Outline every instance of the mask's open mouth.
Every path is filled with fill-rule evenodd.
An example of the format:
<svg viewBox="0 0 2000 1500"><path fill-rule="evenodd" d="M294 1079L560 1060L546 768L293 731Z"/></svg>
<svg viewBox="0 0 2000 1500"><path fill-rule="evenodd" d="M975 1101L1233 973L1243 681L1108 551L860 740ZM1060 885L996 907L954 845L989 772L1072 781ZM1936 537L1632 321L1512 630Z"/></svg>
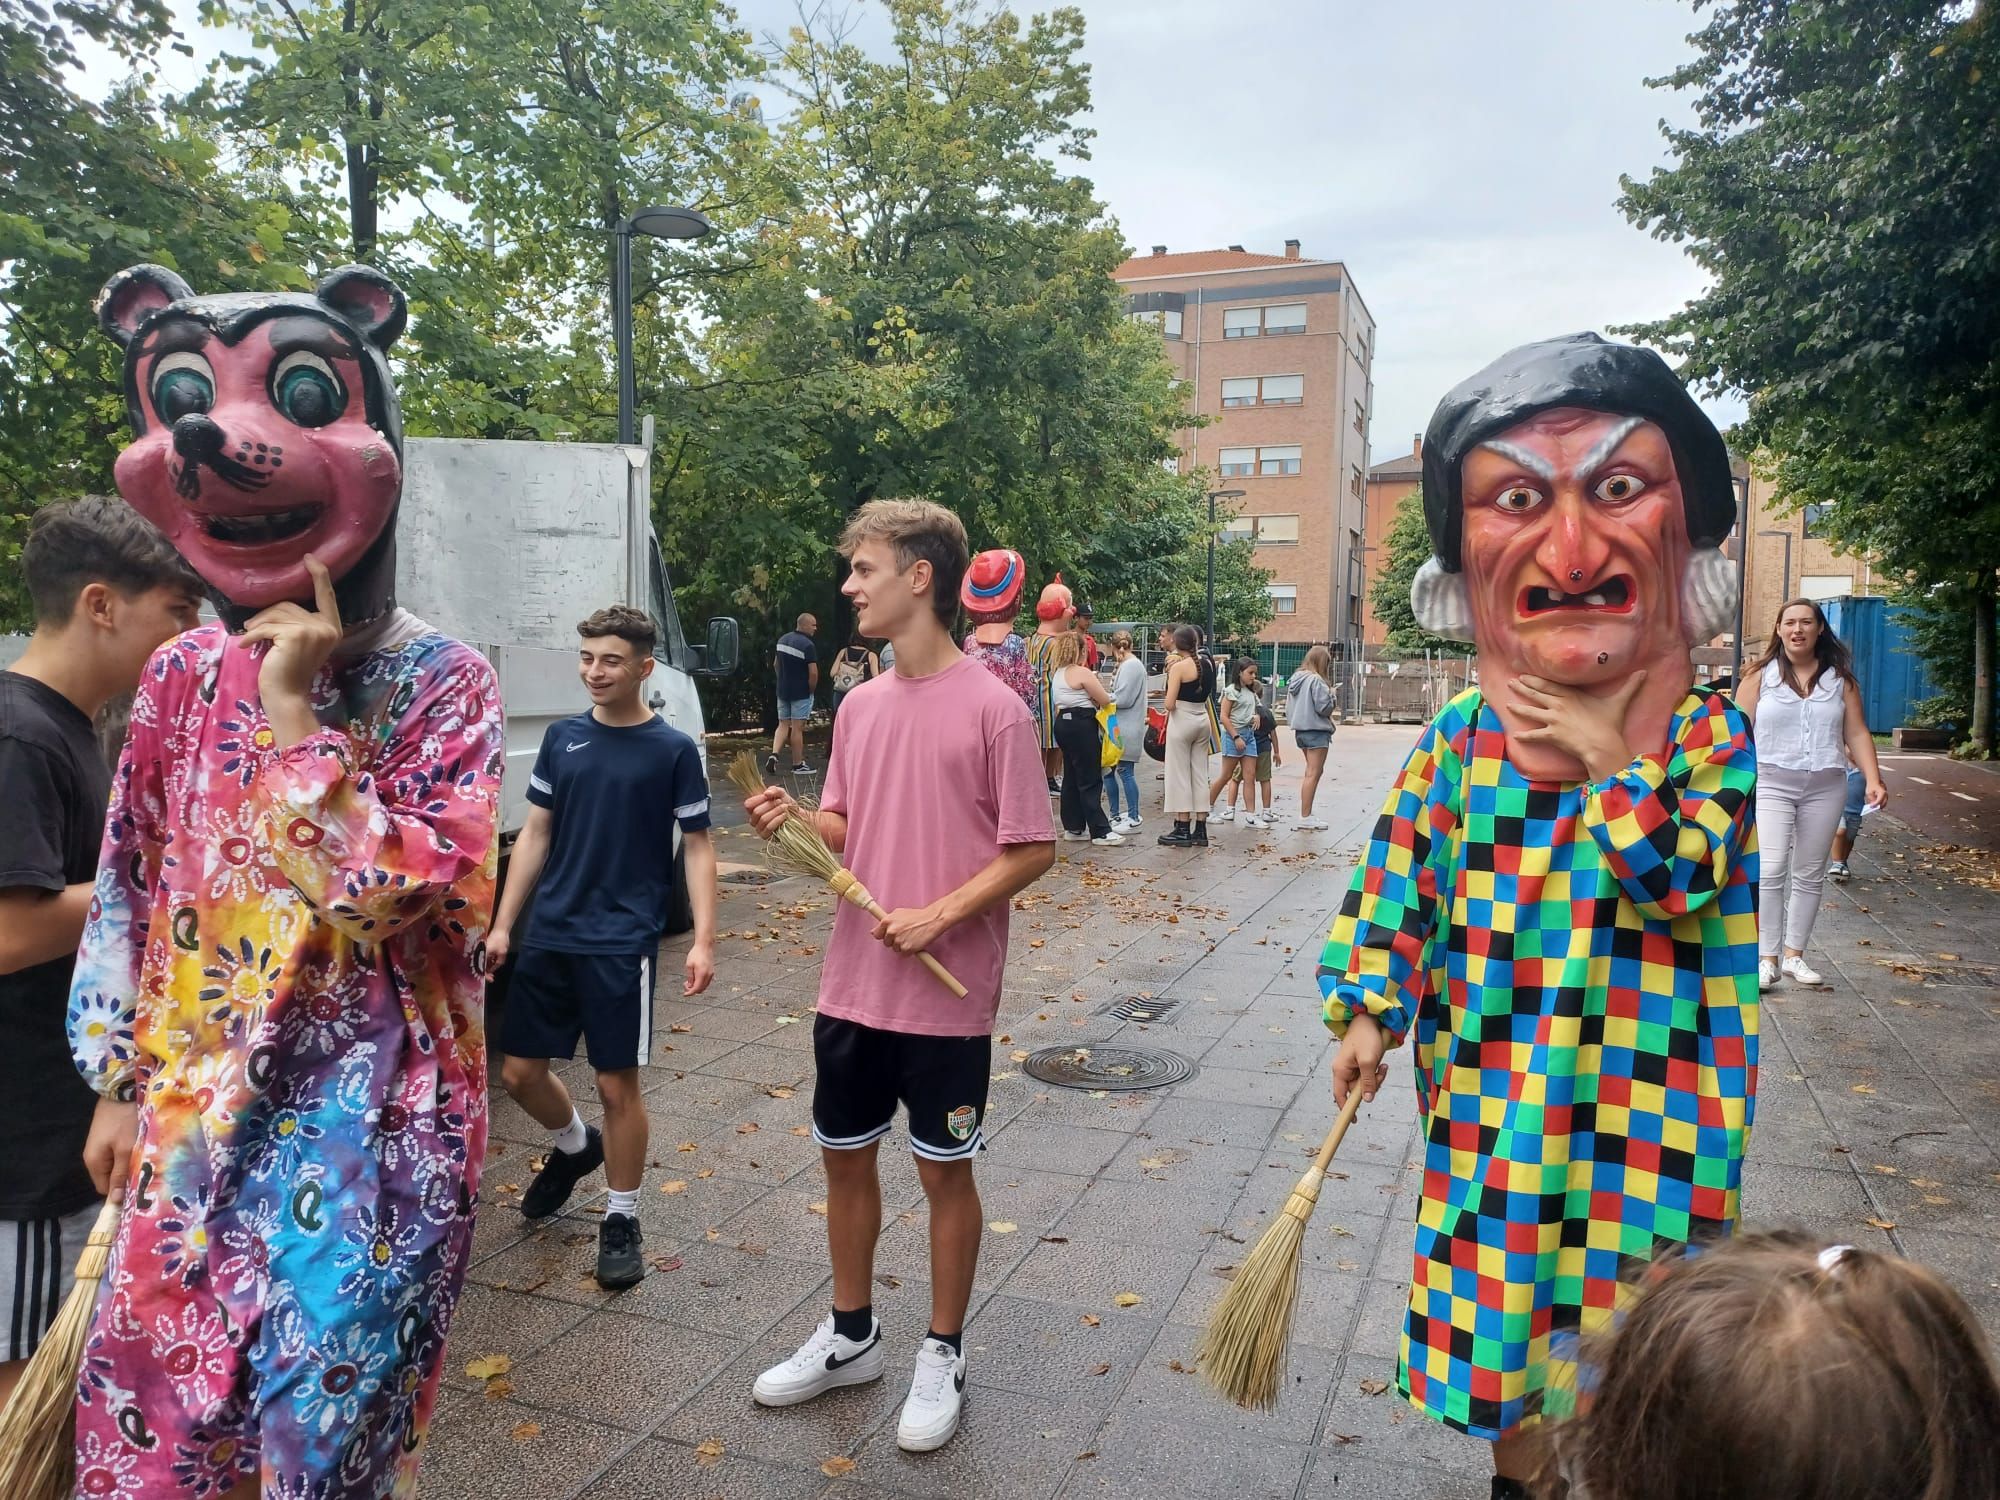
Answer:
<svg viewBox="0 0 2000 1500"><path fill-rule="evenodd" d="M1520 609L1521 616L1532 617L1554 611L1628 612L1632 606L1633 590L1629 578L1619 574L1587 590L1570 593L1542 586L1531 586L1524 593Z"/></svg>
<svg viewBox="0 0 2000 1500"><path fill-rule="evenodd" d="M325 507L317 505L307 505L279 511L247 515L210 515L202 518L202 527L208 536L223 543L250 546L265 545L302 535L318 521Z"/></svg>

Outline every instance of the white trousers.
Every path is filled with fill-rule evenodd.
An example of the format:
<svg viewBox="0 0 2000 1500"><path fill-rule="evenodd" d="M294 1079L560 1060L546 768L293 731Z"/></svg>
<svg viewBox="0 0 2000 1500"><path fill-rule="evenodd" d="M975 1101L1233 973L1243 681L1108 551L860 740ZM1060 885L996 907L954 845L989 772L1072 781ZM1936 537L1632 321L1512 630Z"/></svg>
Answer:
<svg viewBox="0 0 2000 1500"><path fill-rule="evenodd" d="M1781 943L1787 951L1804 952L1819 909L1832 841L1842 817L1846 796L1846 768L1807 772L1759 765L1757 774L1756 807L1760 864L1759 957L1777 958Z"/></svg>
<svg viewBox="0 0 2000 1500"><path fill-rule="evenodd" d="M1176 702L1170 713L1166 738L1164 809L1171 818L1187 821L1199 812L1205 820L1208 804L1210 739L1207 705Z"/></svg>

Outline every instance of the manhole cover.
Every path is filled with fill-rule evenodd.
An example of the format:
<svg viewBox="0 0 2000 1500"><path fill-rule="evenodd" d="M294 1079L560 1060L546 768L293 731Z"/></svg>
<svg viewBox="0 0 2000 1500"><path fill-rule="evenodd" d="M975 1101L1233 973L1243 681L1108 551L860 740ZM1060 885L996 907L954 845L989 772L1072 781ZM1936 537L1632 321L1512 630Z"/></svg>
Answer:
<svg viewBox="0 0 2000 1500"><path fill-rule="evenodd" d="M1131 996L1109 1007L1104 1013L1130 1022L1151 1023L1167 1020L1185 1001L1175 998L1169 999Z"/></svg>
<svg viewBox="0 0 2000 1500"><path fill-rule="evenodd" d="M1031 1055L1022 1068L1030 1077L1056 1086L1087 1090L1126 1091L1164 1087L1186 1080L1196 1070L1190 1059L1162 1050L1116 1046L1046 1048Z"/></svg>

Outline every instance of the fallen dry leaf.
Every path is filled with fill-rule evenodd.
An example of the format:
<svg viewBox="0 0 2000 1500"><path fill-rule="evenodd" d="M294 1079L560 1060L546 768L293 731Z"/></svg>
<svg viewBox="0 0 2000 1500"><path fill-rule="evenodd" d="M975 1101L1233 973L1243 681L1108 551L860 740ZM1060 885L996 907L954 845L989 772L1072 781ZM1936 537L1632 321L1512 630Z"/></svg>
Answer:
<svg viewBox="0 0 2000 1500"><path fill-rule="evenodd" d="M542 1429L539 1424L531 1421L525 1421L513 1426L510 1435L516 1442L526 1442L541 1436Z"/></svg>
<svg viewBox="0 0 2000 1500"><path fill-rule="evenodd" d="M503 1353L494 1353L478 1357L469 1362L465 1368L465 1373L469 1378L483 1380L508 1373L511 1369L511 1357Z"/></svg>
<svg viewBox="0 0 2000 1500"><path fill-rule="evenodd" d="M1050 1235L1040 1237L1041 1243L1060 1244L1066 1244L1070 1242L1066 1236Z"/></svg>
<svg viewBox="0 0 2000 1500"><path fill-rule="evenodd" d="M662 1194L671 1196L685 1192L687 1185L686 1180L674 1179L662 1183L659 1190Z"/></svg>
<svg viewBox="0 0 2000 1500"><path fill-rule="evenodd" d="M1128 1308L1136 1306L1143 1302L1143 1297L1139 1294L1128 1292L1121 1292L1114 1297L1114 1304L1121 1308Z"/></svg>
<svg viewBox="0 0 2000 1500"><path fill-rule="evenodd" d="M672 1024L669 1029L671 1034L685 1034L691 1032L691 1027L685 1024Z"/></svg>
<svg viewBox="0 0 2000 1500"><path fill-rule="evenodd" d="M714 1169L706 1168L698 1170L695 1175L698 1180L705 1180L711 1178L715 1175Z"/></svg>
<svg viewBox="0 0 2000 1500"><path fill-rule="evenodd" d="M511 1381L502 1376L496 1376L486 1381L484 1393L486 1400L495 1401L506 1399L514 1392Z"/></svg>
<svg viewBox="0 0 2000 1500"><path fill-rule="evenodd" d="M1870 1216L1864 1222L1869 1226L1884 1231L1894 1230L1897 1226L1895 1222L1877 1217Z"/></svg>
<svg viewBox="0 0 2000 1500"><path fill-rule="evenodd" d="M655 1257L649 1262L656 1271L667 1273L679 1270L683 1264L682 1258L675 1256L662 1256Z"/></svg>
<svg viewBox="0 0 2000 1500"><path fill-rule="evenodd" d="M719 1439L709 1438L696 1447L695 1451L698 1464L704 1467L712 1466L718 1462L725 1452L725 1446Z"/></svg>
<svg viewBox="0 0 2000 1500"><path fill-rule="evenodd" d="M825 1200L809 1204L809 1212L822 1217L827 1216L828 1206Z"/></svg>
<svg viewBox="0 0 2000 1500"><path fill-rule="evenodd" d="M758 1132L761 1128L757 1122L751 1121L737 1125L737 1133L746 1135Z"/></svg>
<svg viewBox="0 0 2000 1500"><path fill-rule="evenodd" d="M695 1152L698 1148L696 1142L682 1142L676 1148L679 1153L690 1153Z"/></svg>
<svg viewBox="0 0 2000 1500"><path fill-rule="evenodd" d="M1109 1363L1101 1363L1090 1369L1089 1374L1094 1377L1104 1376L1109 1373L1112 1367Z"/></svg>
<svg viewBox="0 0 2000 1500"><path fill-rule="evenodd" d="M1359 1384L1359 1388L1363 1394L1371 1397L1380 1395L1387 1391L1389 1382L1379 1379L1364 1379Z"/></svg>
<svg viewBox="0 0 2000 1500"><path fill-rule="evenodd" d="M1029 1058L1031 1054L1027 1051L1022 1049L1018 1049L1010 1052L1010 1061L1017 1063L1025 1063Z"/></svg>
<svg viewBox="0 0 2000 1500"><path fill-rule="evenodd" d="M1871 1086L1864 1083L1859 1083L1851 1086L1851 1091L1858 1094L1871 1095L1877 1091Z"/></svg>
<svg viewBox="0 0 2000 1500"><path fill-rule="evenodd" d="M827 1458L820 1466L821 1472L829 1477L840 1477L852 1472L856 1466L856 1462L851 1458L839 1455Z"/></svg>
<svg viewBox="0 0 2000 1500"><path fill-rule="evenodd" d="M783 1100L792 1098L795 1094L795 1089L784 1086L766 1088L767 1095L775 1099Z"/></svg>
<svg viewBox="0 0 2000 1500"><path fill-rule="evenodd" d="M988 1229L995 1234L1012 1234L1018 1230L1018 1225L1011 1221L998 1220L989 1222Z"/></svg>
<svg viewBox="0 0 2000 1500"><path fill-rule="evenodd" d="M1082 1325L1094 1328L1100 1326L1101 1319L1096 1315L1086 1313L1082 1315L1080 1320Z"/></svg>

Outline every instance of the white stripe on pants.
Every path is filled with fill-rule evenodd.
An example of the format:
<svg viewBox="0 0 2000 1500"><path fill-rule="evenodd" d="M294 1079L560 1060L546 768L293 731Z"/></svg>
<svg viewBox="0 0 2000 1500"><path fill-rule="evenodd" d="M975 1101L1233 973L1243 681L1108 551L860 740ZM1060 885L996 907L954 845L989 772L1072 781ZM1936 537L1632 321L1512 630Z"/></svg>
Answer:
<svg viewBox="0 0 2000 1500"><path fill-rule="evenodd" d="M1778 957L1781 937L1786 951L1803 953L1818 913L1833 836L1842 818L1846 795L1846 768L1807 772L1767 766L1757 767L1756 806L1760 866L1759 951L1762 958Z"/></svg>
<svg viewBox="0 0 2000 1500"><path fill-rule="evenodd" d="M1165 809L1170 817L1181 820L1193 819L1198 809L1205 818L1208 805L1210 726L1206 705L1176 701L1170 715L1166 738L1165 772L1166 776Z"/></svg>

